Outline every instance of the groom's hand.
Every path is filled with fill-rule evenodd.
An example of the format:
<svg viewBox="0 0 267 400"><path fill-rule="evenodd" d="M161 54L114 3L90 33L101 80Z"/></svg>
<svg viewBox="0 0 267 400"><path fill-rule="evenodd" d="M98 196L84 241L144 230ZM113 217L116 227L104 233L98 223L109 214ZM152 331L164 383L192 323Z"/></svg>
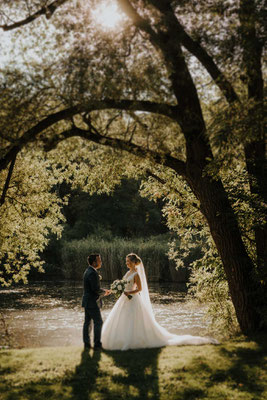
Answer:
<svg viewBox="0 0 267 400"><path fill-rule="evenodd" d="M109 290L105 289L105 293L104 296L107 296L111 294L111 290Z"/></svg>

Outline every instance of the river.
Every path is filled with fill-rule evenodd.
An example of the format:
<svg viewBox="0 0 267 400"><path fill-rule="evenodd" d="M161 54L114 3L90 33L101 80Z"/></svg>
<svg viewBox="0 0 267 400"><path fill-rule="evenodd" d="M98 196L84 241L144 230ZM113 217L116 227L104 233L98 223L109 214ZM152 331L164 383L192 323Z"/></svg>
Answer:
<svg viewBox="0 0 267 400"><path fill-rule="evenodd" d="M81 334L84 315L81 303L83 288L81 282L69 281L45 282L34 282L27 285L0 289L0 309L1 315L0 346L5 344L3 333L6 325L10 338L12 347L33 347L82 345L82 338ZM207 325L203 321L204 307L193 305L185 300L186 292L185 285L174 283L156 284L149 284L152 304L157 321L172 333L181 334L203 335L207 334ZM104 321L116 300L112 295L104 299L102 314ZM102 287L109 287L109 282L103 282Z"/></svg>

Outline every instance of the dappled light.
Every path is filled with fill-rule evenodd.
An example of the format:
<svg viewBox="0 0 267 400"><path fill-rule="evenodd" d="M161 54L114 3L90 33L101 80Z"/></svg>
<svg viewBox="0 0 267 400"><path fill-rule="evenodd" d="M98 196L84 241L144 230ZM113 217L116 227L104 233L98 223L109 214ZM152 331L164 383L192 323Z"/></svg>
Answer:
<svg viewBox="0 0 267 400"><path fill-rule="evenodd" d="M93 399L114 400L125 398L132 400L140 399L179 400L213 399L260 400L266 399L266 370L265 366L266 352L266 341L263 336L257 339L244 342L237 341L233 343L228 342L221 346L202 346L197 348L190 346L175 346L163 348L128 351L123 352L119 351L110 352L84 351L79 347L26 349L22 351L7 351L0 353L1 368L0 373L4 379L0 387L0 394L4 400L28 398L43 400L49 398L55 400L89 400Z"/></svg>

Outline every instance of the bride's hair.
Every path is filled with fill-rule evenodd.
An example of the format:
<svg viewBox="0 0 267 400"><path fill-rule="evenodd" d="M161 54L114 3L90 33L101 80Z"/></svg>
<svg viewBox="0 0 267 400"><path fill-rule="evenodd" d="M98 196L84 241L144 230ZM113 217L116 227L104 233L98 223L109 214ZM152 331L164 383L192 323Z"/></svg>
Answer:
<svg viewBox="0 0 267 400"><path fill-rule="evenodd" d="M131 253L126 256L128 258L137 265L138 264L141 262L140 256L139 258L135 253Z"/></svg>

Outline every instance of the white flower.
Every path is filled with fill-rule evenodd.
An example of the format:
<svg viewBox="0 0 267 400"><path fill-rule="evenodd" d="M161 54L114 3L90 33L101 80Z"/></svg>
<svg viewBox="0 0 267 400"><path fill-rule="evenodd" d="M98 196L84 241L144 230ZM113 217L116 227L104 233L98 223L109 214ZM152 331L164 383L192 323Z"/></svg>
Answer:
<svg viewBox="0 0 267 400"><path fill-rule="evenodd" d="M110 287L112 291L115 295L117 297L121 296L124 290L125 286L127 282L126 280L119 280L117 279L112 283Z"/></svg>

